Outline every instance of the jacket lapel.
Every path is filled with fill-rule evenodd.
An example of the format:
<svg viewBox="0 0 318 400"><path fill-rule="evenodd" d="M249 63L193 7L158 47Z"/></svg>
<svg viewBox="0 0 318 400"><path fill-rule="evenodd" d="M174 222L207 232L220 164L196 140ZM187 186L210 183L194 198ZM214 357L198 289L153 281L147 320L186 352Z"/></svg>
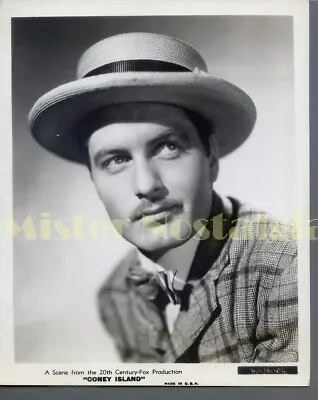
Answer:
<svg viewBox="0 0 318 400"><path fill-rule="evenodd" d="M164 360L166 362L176 362L190 346L194 346L197 340L221 313L221 309L218 300L216 288L216 283L221 273L230 263L229 251L230 241L227 234L237 214L236 206L235 211L229 201L226 205L223 200L215 193L213 210L206 228L210 235L207 239L201 241L196 252L190 271L188 283L192 289L189 298L187 306L181 310L176 321L169 345L166 349ZM222 215L222 237L225 239L216 239L214 235L213 224L213 217L217 215Z"/></svg>
<svg viewBox="0 0 318 400"><path fill-rule="evenodd" d="M192 290L190 294L188 308L185 310L181 310L175 323L174 329L170 338L168 345L165 350L164 362L178 362L178 360L190 347L194 345L197 340L220 314L221 310L218 300L216 290L216 282L220 273L229 263L229 258L224 250L219 258L215 262L212 269L198 282L192 282Z"/></svg>
<svg viewBox="0 0 318 400"><path fill-rule="evenodd" d="M140 265L140 261L137 257L129 269L127 276L128 290L129 294L128 299L130 310L129 318L132 329L134 333L136 349L141 355L144 362L147 355L153 358L149 362L154 361L154 357L159 360L164 351L164 344L167 339L167 333L165 325L164 315L162 309L153 301L158 295L159 286L153 278L153 276L148 277L149 281L145 285L142 279L147 279ZM131 279L132 276L136 278L132 283ZM137 283L140 277L141 284Z"/></svg>
<svg viewBox="0 0 318 400"><path fill-rule="evenodd" d="M147 354L154 354L157 358L163 351L163 344L165 340L164 317L153 303L140 295L134 288L130 293L131 311L130 318L136 341L136 347L139 352L145 356Z"/></svg>

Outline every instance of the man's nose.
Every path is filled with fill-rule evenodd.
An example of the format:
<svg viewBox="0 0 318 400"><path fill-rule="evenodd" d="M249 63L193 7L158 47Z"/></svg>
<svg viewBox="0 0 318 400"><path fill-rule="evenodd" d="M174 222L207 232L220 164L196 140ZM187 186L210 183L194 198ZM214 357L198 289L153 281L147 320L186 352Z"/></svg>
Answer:
<svg viewBox="0 0 318 400"><path fill-rule="evenodd" d="M138 198L159 198L163 188L163 184L158 170L154 164L144 159L137 161L135 165L135 193Z"/></svg>

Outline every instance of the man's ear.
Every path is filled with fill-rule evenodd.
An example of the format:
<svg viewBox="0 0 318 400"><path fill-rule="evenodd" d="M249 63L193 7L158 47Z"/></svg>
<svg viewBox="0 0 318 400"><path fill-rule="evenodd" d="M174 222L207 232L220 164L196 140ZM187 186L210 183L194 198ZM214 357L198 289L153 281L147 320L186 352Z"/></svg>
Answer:
<svg viewBox="0 0 318 400"><path fill-rule="evenodd" d="M218 176L219 168L219 157L218 146L214 135L209 136L209 146L210 150L209 157L209 161L210 173L211 181L213 184L216 180Z"/></svg>

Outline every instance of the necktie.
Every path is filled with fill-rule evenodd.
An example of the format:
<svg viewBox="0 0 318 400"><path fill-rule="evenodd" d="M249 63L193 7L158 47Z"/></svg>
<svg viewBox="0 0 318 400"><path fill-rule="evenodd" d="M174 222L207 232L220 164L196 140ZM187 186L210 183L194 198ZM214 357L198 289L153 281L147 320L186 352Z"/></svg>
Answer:
<svg viewBox="0 0 318 400"><path fill-rule="evenodd" d="M154 301L158 301L162 305L166 305L169 301L173 304L181 304L182 294L184 290L177 289L175 286L175 275L177 274L170 271L157 271L156 273L152 273L145 271L140 268L133 268L129 270L126 278L130 284L133 284L138 291L145 297L149 300Z"/></svg>

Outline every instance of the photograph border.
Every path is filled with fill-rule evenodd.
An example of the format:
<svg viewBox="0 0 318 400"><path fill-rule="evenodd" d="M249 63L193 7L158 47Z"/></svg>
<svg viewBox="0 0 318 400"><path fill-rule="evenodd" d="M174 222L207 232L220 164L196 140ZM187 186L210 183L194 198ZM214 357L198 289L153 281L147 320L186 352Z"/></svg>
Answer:
<svg viewBox="0 0 318 400"><path fill-rule="evenodd" d="M0 214L1 227L5 227L7 219L12 217L12 134L11 117L12 113L11 78L11 17L80 16L123 15L121 10L125 9L125 15L288 15L292 15L294 19L295 103L296 114L295 123L296 138L295 143L297 166L297 207L304 229L308 229L309 215L309 107L308 60L309 56L308 19L308 1L281 1L262 1L195 1L176 1L170 2L155 0L149 1L92 1L88 3L80 0L74 1L69 0L50 2L44 5L42 1L11 1L3 1L0 7L0 44L3 56L1 71L3 82L3 96L6 100L0 110L0 118L3 130L0 147L2 164L4 194ZM0 252L1 256L0 269L0 328L1 335L0 346L0 384L13 385L42 385L46 384L63 385L88 385L78 379L52 378L44 375L43 370L56 368L53 364L46 365L22 364L14 364L13 321L13 293L12 258L13 254L12 237L2 228L0 239ZM299 309L300 323L299 341L300 359L298 363L290 363L299 367L299 375L267 375L253 376L252 382L250 376L237 375L237 367L242 364L220 364L200 365L200 376L213 371L213 380L202 385L245 386L279 386L286 385L297 386L308 385L309 377L310 343L308 334L310 325L309 306L309 238L302 237L299 241ZM87 369L88 365L78 364L63 364L63 368ZM185 373L193 376L193 365L182 365ZM163 385L163 382L148 380L144 385ZM127 364L130 368L139 369L139 364ZM112 363L111 368L124 367ZM101 365L90 365L90 369L97 368Z"/></svg>

